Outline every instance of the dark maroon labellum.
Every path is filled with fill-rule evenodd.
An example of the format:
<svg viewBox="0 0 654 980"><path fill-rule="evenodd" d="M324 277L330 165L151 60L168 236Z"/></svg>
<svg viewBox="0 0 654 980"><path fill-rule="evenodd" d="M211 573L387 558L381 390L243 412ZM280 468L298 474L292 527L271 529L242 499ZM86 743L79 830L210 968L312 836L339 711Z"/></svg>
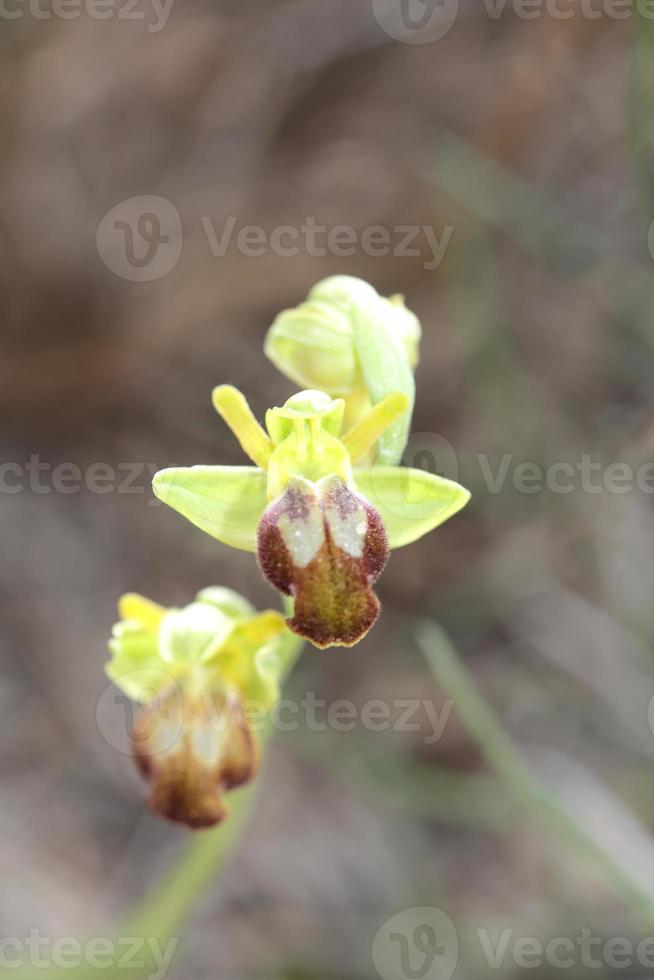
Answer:
<svg viewBox="0 0 654 980"><path fill-rule="evenodd" d="M140 710L132 735L134 754L141 773L150 784L150 806L156 814L194 829L210 827L220 822L228 812L222 796L225 791L249 781L255 774L258 763L258 747L238 699L210 692L190 696L177 686Z"/></svg>
<svg viewBox="0 0 654 980"><path fill-rule="evenodd" d="M287 622L290 628L321 648L337 645L351 646L362 638L378 618L381 605L371 588L384 568L388 555L387 535L380 516L367 500L351 489L338 476L325 477L315 484L298 477L292 479L283 494L269 505L263 515L258 528L258 554L261 567L268 581L282 593L293 596L295 601L294 617Z"/></svg>

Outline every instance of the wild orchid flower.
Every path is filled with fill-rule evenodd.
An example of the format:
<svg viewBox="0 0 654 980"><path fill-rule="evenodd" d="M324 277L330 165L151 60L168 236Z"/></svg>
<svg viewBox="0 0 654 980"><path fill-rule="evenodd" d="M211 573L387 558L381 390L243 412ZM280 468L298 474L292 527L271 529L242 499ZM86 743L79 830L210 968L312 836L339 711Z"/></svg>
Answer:
<svg viewBox="0 0 654 980"><path fill-rule="evenodd" d="M315 389L294 394L283 406L267 411L265 430L257 421L239 390L227 385L214 389L213 403L255 466L200 466L164 469L153 480L154 493L198 527L227 545L256 553L264 575L277 590L294 599L294 614L287 621L289 628L319 647L355 645L368 631L379 615L380 605L372 587L385 566L389 550L409 544L448 519L465 505L470 493L456 483L418 469L385 465L356 467L393 423L407 412L410 402L403 392L389 394L343 435L344 402Z"/></svg>
<svg viewBox="0 0 654 980"><path fill-rule="evenodd" d="M194 602L182 609L167 609L137 594L126 594L119 602L120 621L116 624L109 644L112 656L105 670L114 683L140 705L132 733L133 752L140 770L150 786L150 804L155 814L196 829L220 823L227 813L223 793L250 780L258 768L259 747L244 706L253 701L267 710L278 698L279 655L286 629L282 615L271 610L258 614L242 596L228 589L214 587L203 590Z"/></svg>

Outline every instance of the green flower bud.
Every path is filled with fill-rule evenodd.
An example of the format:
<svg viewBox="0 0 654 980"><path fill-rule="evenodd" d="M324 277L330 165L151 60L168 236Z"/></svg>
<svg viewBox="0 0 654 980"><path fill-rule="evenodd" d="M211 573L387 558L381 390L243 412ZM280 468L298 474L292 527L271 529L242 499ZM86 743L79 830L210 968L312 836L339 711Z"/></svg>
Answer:
<svg viewBox="0 0 654 980"><path fill-rule="evenodd" d="M421 330L417 317L405 307L403 296L382 297L363 280L345 276L336 276L324 280L314 286L305 302L278 315L267 334L264 345L264 352L280 371L299 385L319 389L334 397L343 396L347 401L347 421L352 423L392 392L400 392L408 398L411 410L390 428L380 443L380 462L394 464L399 461L407 439L415 394L413 371L418 362Z"/></svg>
<svg viewBox="0 0 654 980"><path fill-rule="evenodd" d="M267 334L264 345L264 351L273 364L285 375L303 388L320 389L335 397L349 395L362 381L354 348L352 327L348 316L332 304L308 300L296 308L283 311L276 318Z"/></svg>

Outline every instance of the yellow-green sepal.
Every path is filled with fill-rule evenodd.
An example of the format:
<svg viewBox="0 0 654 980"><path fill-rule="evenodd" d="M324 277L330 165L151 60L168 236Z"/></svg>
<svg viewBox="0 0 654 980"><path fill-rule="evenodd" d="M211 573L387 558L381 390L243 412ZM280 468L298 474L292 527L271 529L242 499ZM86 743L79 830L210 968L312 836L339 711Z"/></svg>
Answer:
<svg viewBox="0 0 654 980"><path fill-rule="evenodd" d="M119 605L120 621L114 625L109 643L111 659L105 666L106 675L132 699L141 702L149 701L169 685L174 679L175 672L162 662L159 650L159 629L167 610L163 607L137 594L129 593L120 598Z"/></svg>
<svg viewBox="0 0 654 980"><path fill-rule="evenodd" d="M280 644L288 632L283 615L275 610L268 610L236 624L226 643L204 662L207 669L215 668L224 682L238 690L243 698L256 702L268 710L279 698L279 678L283 666L279 659Z"/></svg>
<svg viewBox="0 0 654 980"><path fill-rule="evenodd" d="M360 493L366 497L382 518L391 548L397 548L412 543L453 516L464 507L470 498L469 491L455 482L419 469L381 465L368 468L355 468L352 473L355 484Z"/></svg>
<svg viewBox="0 0 654 980"><path fill-rule="evenodd" d="M216 607L229 616L236 619L250 617L256 615L255 607L239 593L229 588L220 586L211 586L203 589L197 594L196 601L207 603Z"/></svg>
<svg viewBox="0 0 654 980"><path fill-rule="evenodd" d="M181 609L168 611L162 620L158 635L159 656L166 663L204 664L224 644L236 625L236 619L209 603L196 601Z"/></svg>
<svg viewBox="0 0 654 980"><path fill-rule="evenodd" d="M134 620L147 630L153 633L157 630L166 611L165 607L137 593L126 593L118 600L118 612L121 620Z"/></svg>
<svg viewBox="0 0 654 980"><path fill-rule="evenodd" d="M119 600L120 621L114 626L109 646L112 656L105 668L108 676L131 698L142 703L148 702L177 680L196 693L235 690L241 699L253 699L269 708L279 696L278 680L283 667L279 659L279 651L287 630L282 614L271 609L258 614L248 601L231 589L214 586L201 590L194 602L180 609L163 607L131 592Z"/></svg>
<svg viewBox="0 0 654 980"><path fill-rule="evenodd" d="M196 466L163 469L156 474L153 481L153 491L160 500L179 512L197 527L225 544L238 549L252 552L256 551L256 530L259 519L267 503L266 488L266 474L256 467L236 466Z"/></svg>

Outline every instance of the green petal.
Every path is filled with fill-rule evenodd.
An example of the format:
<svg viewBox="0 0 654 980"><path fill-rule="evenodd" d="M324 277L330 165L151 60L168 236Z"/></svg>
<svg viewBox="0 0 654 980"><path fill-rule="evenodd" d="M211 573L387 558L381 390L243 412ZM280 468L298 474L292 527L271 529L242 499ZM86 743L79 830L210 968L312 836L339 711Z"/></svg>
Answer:
<svg viewBox="0 0 654 980"><path fill-rule="evenodd" d="M165 607L137 593L126 593L119 598L118 605L118 611L121 620L134 620L148 631L155 634L166 611Z"/></svg>
<svg viewBox="0 0 654 980"><path fill-rule="evenodd" d="M167 665L163 664L159 656L157 635L135 620L128 620L115 624L109 646L113 658L105 666L106 675L130 697L138 701L148 701L166 687L174 678Z"/></svg>
<svg viewBox="0 0 654 980"><path fill-rule="evenodd" d="M470 492L457 483L418 469L399 467L376 466L371 468L354 469L353 475L357 488L370 502L380 515L385 526L391 548L397 548L412 543L447 520L464 507L470 498Z"/></svg>
<svg viewBox="0 0 654 980"><path fill-rule="evenodd" d="M156 496L181 514L197 527L229 546L252 552L256 551L256 530L258 521L267 504L266 489L266 474L258 468L235 466L196 466L187 468L169 468L158 472L153 479L153 489Z"/></svg>
<svg viewBox="0 0 654 980"><path fill-rule="evenodd" d="M159 633L159 652L163 661L170 663L199 663L209 658L215 650L219 649L233 630L236 621L219 609L206 602L195 602L179 610L170 611L164 616Z"/></svg>
<svg viewBox="0 0 654 980"><path fill-rule="evenodd" d="M254 616L256 611L250 602L237 592L226 587L218 586L209 586L200 591L196 597L196 602L204 602L214 606L233 619L240 619Z"/></svg>
<svg viewBox="0 0 654 980"><path fill-rule="evenodd" d="M287 631L283 614L273 610L267 610L237 625L222 648L205 662L207 668L216 668L224 682L235 687L245 699L260 701L269 708L278 698L280 666L278 655L280 643Z"/></svg>
<svg viewBox="0 0 654 980"><path fill-rule="evenodd" d="M128 669L122 666L119 661L112 660L105 665L105 671L110 680L118 687L131 699L140 703L148 703L165 690L177 679L178 672L169 667L165 666L159 661L151 666Z"/></svg>

